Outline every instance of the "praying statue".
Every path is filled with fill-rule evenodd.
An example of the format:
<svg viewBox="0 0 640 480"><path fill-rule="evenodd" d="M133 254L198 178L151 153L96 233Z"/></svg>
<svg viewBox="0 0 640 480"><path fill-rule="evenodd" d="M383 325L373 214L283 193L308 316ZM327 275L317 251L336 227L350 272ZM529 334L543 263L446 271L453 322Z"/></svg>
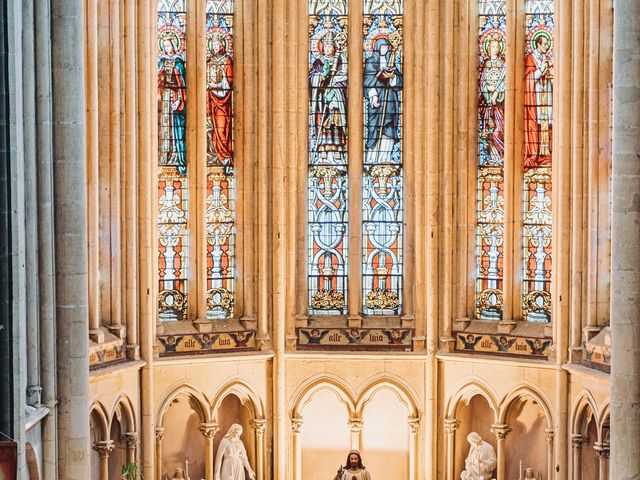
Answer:
<svg viewBox="0 0 640 480"><path fill-rule="evenodd" d="M465 462L465 469L460 476L461 480L491 480L493 471L496 467L496 455L492 445L482 440L479 434L475 432L472 432L466 437L470 445L470 450Z"/></svg>
<svg viewBox="0 0 640 480"><path fill-rule="evenodd" d="M536 475L533 469L534 468L525 468L524 471L524 476L520 476L520 480L537 480L541 479L541 477L540 472Z"/></svg>
<svg viewBox="0 0 640 480"><path fill-rule="evenodd" d="M215 462L214 480L245 480L245 467L248 472L251 480L255 480L255 474L250 465L247 456L245 448L240 438L243 431L242 426L238 424L232 424L228 431L219 444Z"/></svg>
<svg viewBox="0 0 640 480"><path fill-rule="evenodd" d="M356 450L351 450L348 454L345 466L340 466L334 479L335 480L371 480L369 473L363 465L360 453Z"/></svg>
<svg viewBox="0 0 640 480"><path fill-rule="evenodd" d="M185 472L182 468L178 467L174 472L174 473L171 480L189 480L189 476L188 478L185 474Z"/></svg>

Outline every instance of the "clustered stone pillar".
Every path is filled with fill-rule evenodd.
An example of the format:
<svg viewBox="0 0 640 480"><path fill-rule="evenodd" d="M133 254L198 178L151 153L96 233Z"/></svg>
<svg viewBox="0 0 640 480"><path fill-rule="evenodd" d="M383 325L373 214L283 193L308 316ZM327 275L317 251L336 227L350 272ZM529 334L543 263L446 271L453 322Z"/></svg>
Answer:
<svg viewBox="0 0 640 480"><path fill-rule="evenodd" d="M636 0L615 0L614 5L613 135L612 188L611 299L612 351L611 390L611 478L618 480L640 479L640 456L637 449L640 444L640 341L640 89L637 82L640 77L640 2Z"/></svg>
<svg viewBox="0 0 640 480"><path fill-rule="evenodd" d="M94 443L93 447L98 453L100 461L100 469L99 467L100 475L99 480L109 480L109 457L110 453L114 450L114 442L111 440L104 441L100 441Z"/></svg>
<svg viewBox="0 0 640 480"><path fill-rule="evenodd" d="M303 423L303 419L300 417L296 417L291 420L292 432L292 448L293 456L292 454L293 474L293 480L302 480L301 469L302 471L302 465L300 434Z"/></svg>
<svg viewBox="0 0 640 480"><path fill-rule="evenodd" d="M205 438L205 480L213 480L214 476L214 438L219 429L218 425L214 423L202 423L200 427L200 431Z"/></svg>
<svg viewBox="0 0 640 480"><path fill-rule="evenodd" d="M255 429L256 451L256 476L257 480L264 480L264 449L265 445L264 436L266 429L266 421L263 419L255 419L252 423L253 428Z"/></svg>
<svg viewBox="0 0 640 480"><path fill-rule="evenodd" d="M572 434L571 438L572 450L573 453L572 457L573 474L572 476L573 480L581 480L582 476L582 454L583 434Z"/></svg>
<svg viewBox="0 0 640 480"><path fill-rule="evenodd" d="M497 471L496 476L497 480L506 480L506 461L504 445L506 437L512 431L511 427L505 424L493 425L491 431L496 435L497 441L497 445L496 449L497 453Z"/></svg>
<svg viewBox="0 0 640 480"><path fill-rule="evenodd" d="M419 454L419 446L420 442L419 438L420 426L420 418L410 417L408 422L409 426L409 462L410 460L409 469L409 480L415 480L418 478L419 460L418 462Z"/></svg>
<svg viewBox="0 0 640 480"><path fill-rule="evenodd" d="M156 480L162 480L162 442L165 430L164 427L157 427L155 431L156 446L155 451L155 464Z"/></svg>
<svg viewBox="0 0 640 480"><path fill-rule="evenodd" d="M609 476L609 454L610 456L609 444L604 442L600 443L597 443L593 446L598 456L599 462L599 480L608 480Z"/></svg>
<svg viewBox="0 0 640 480"><path fill-rule="evenodd" d="M552 480L554 476L554 429L545 429L545 437L547 448L547 479Z"/></svg>
<svg viewBox="0 0 640 480"><path fill-rule="evenodd" d="M136 462L137 454L138 436L138 432L129 432L123 435L126 446L126 461L128 464L131 463Z"/></svg>
<svg viewBox="0 0 640 480"><path fill-rule="evenodd" d="M453 419L445 419L444 426L447 438L446 463L446 480L454 480L455 472L455 433L460 424L459 420Z"/></svg>

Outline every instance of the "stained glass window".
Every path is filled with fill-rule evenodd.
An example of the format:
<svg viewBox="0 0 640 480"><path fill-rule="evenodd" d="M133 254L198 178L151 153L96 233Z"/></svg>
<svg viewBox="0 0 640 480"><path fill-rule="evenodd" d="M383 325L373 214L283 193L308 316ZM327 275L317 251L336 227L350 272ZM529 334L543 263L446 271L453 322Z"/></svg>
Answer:
<svg viewBox="0 0 640 480"><path fill-rule="evenodd" d="M235 179L233 142L233 0L207 0L205 5L206 11L206 102L207 168L206 199L206 268L207 290L207 318L212 319L232 317L235 293Z"/></svg>
<svg viewBox="0 0 640 480"><path fill-rule="evenodd" d="M161 320L181 320L185 314L187 306L188 242L188 197L186 147L185 136L187 99L186 76L186 0L159 0L157 22L158 54L158 214L158 248L159 314Z"/></svg>
<svg viewBox="0 0 640 480"><path fill-rule="evenodd" d="M524 103L525 111L524 152L523 215L523 317L529 322L549 322L551 318L551 298L550 294L551 272L551 250L552 228L551 196L552 134L553 129L552 114L554 63L553 47L554 43L554 0L527 0L525 10L526 45Z"/></svg>
<svg viewBox="0 0 640 480"><path fill-rule="evenodd" d="M476 259L476 318L488 320L499 320L502 316L503 292L504 210L505 89L506 0L479 0L479 17L478 45L479 51L478 100L478 163L477 196Z"/></svg>
<svg viewBox="0 0 640 480"><path fill-rule="evenodd" d="M347 59L347 0L309 0L309 87L310 91L309 118L308 216L308 276L309 314L345 314L347 306L348 188L347 123Z"/></svg>
<svg viewBox="0 0 640 480"><path fill-rule="evenodd" d="M364 64L363 83L364 105L364 146L362 200L362 273L363 313L375 315L401 314L402 304L403 244L403 181L402 146L403 57L402 53L403 33L403 0L363 0L363 40Z"/></svg>

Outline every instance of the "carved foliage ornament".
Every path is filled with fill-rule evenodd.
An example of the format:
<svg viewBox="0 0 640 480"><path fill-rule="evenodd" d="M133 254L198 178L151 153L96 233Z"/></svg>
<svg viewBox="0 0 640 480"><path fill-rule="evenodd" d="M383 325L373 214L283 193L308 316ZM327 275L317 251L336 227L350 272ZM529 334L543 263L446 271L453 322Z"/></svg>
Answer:
<svg viewBox="0 0 640 480"><path fill-rule="evenodd" d="M375 309L397 308L399 304L398 294L392 290L377 288L367 293L366 304L366 308Z"/></svg>
<svg viewBox="0 0 640 480"><path fill-rule="evenodd" d="M342 309L344 306L344 293L334 290L321 289L314 294L312 298L311 305L312 309Z"/></svg>

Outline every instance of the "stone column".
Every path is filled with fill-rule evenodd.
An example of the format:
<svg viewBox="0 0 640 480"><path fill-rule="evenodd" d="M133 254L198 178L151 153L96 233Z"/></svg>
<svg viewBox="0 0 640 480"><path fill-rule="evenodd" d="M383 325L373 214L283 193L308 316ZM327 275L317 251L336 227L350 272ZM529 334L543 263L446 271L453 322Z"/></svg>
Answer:
<svg viewBox="0 0 640 480"><path fill-rule="evenodd" d="M264 436L266 429L266 421L263 419L255 419L252 423L253 428L255 429L256 451L256 480L265 480L264 465L264 457L265 453L264 451L265 447Z"/></svg>
<svg viewBox="0 0 640 480"><path fill-rule="evenodd" d="M459 420L453 419L445 419L444 426L447 438L446 461L446 480L454 480L455 474L455 433L460 424Z"/></svg>
<svg viewBox="0 0 640 480"><path fill-rule="evenodd" d="M419 464L419 442L420 420L419 418L411 417L408 422L409 424L409 480L418 480Z"/></svg>
<svg viewBox="0 0 640 480"><path fill-rule="evenodd" d="M52 134L51 125L52 120L50 11L48 0L35 0L35 44L36 66L36 137L38 189L38 222L39 234L38 238L40 329L42 403L51 411L43 425L42 478L55 478L57 470L57 436L56 359L55 280L55 252L54 227Z"/></svg>
<svg viewBox="0 0 640 480"><path fill-rule="evenodd" d="M114 444L112 440L108 440L106 441L100 441L94 443L93 447L98 453L100 461L100 475L99 480L109 480L109 454L114 450Z"/></svg>
<svg viewBox="0 0 640 480"><path fill-rule="evenodd" d="M554 463L554 429L545 429L545 437L547 448L547 479L552 480L555 474Z"/></svg>
<svg viewBox="0 0 640 480"><path fill-rule="evenodd" d="M301 451L300 434L303 423L303 419L300 417L291 419L292 431L292 454L293 476L293 480L302 480L301 469L302 465L301 464Z"/></svg>
<svg viewBox="0 0 640 480"><path fill-rule="evenodd" d="M200 427L200 431L205 438L205 480L213 480L214 476L214 449L213 440L219 429L218 425L214 423L202 423Z"/></svg>
<svg viewBox="0 0 640 480"><path fill-rule="evenodd" d="M136 462L137 456L138 432L128 432L123 435L126 446L126 462L131 463Z"/></svg>
<svg viewBox="0 0 640 480"><path fill-rule="evenodd" d="M363 420L359 418L350 418L349 421L349 426L351 433L351 448L362 452L362 433L364 426Z"/></svg>
<svg viewBox="0 0 640 480"><path fill-rule="evenodd" d="M86 479L90 477L89 447L90 443L88 394L89 390L87 255L85 117L84 60L84 0L51 0L50 7L52 77L54 201L57 347L58 441L58 480Z"/></svg>
<svg viewBox="0 0 640 480"><path fill-rule="evenodd" d="M594 449L598 455L599 463L599 473L598 480L608 480L609 476L609 457L610 453L609 444L604 442L599 442L594 445Z"/></svg>
<svg viewBox="0 0 640 480"><path fill-rule="evenodd" d="M492 425L491 431L496 435L497 441L497 445L496 449L497 453L497 463L496 480L506 480L506 459L504 450L504 446L505 440L507 436L511 431L511 427L505 424L500 425Z"/></svg>
<svg viewBox="0 0 640 480"><path fill-rule="evenodd" d="M155 431L156 446L155 447L155 464L156 480L162 480L162 442L165 430L164 427L157 427Z"/></svg>
<svg viewBox="0 0 640 480"><path fill-rule="evenodd" d="M583 434L572 434L571 438L572 448L572 480L581 480L582 476L582 452Z"/></svg>
<svg viewBox="0 0 640 480"><path fill-rule="evenodd" d="M636 0L615 0L614 5L613 142L612 177L611 304L612 343L611 400L612 459L610 477L619 480L640 478L640 456L637 451L640 440L640 335L640 203L638 197L640 190L640 90L637 85L640 74L640 3Z"/></svg>

